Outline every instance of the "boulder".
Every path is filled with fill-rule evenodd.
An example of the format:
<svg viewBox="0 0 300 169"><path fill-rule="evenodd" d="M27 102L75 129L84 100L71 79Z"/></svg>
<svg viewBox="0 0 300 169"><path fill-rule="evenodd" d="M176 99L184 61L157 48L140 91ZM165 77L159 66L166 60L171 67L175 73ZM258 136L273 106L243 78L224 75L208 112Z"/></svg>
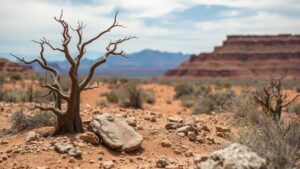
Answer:
<svg viewBox="0 0 300 169"><path fill-rule="evenodd" d="M128 152L133 151L137 149L141 146L143 139L143 137L138 133L130 126L128 124L124 118L122 117L115 117L107 113L103 114L94 116L91 122L91 126L93 131L101 138L104 144L110 148L115 149L119 149L122 151Z"/></svg>
<svg viewBox="0 0 300 169"><path fill-rule="evenodd" d="M207 157L208 156L202 156L196 155L194 161L196 166L195 169L266 169L267 165L266 160L260 157L255 153L249 150L246 146L236 143L234 143L226 148L221 150L216 151L211 154Z"/></svg>

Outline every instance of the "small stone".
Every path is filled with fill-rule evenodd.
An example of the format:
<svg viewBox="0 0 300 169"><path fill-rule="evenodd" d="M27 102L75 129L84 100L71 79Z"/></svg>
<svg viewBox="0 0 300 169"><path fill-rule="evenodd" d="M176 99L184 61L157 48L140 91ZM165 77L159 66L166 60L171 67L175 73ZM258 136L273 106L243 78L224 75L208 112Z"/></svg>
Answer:
<svg viewBox="0 0 300 169"><path fill-rule="evenodd" d="M2 140L1 142L0 140L0 145L8 144L8 141L4 140Z"/></svg>
<svg viewBox="0 0 300 169"><path fill-rule="evenodd" d="M8 159L8 157L6 156L2 156L2 161L4 161Z"/></svg>
<svg viewBox="0 0 300 169"><path fill-rule="evenodd" d="M112 169L114 166L114 162L111 160L103 162L103 168L106 169Z"/></svg>
<svg viewBox="0 0 300 169"><path fill-rule="evenodd" d="M54 149L58 152L62 154L67 153L72 147L73 149L73 145L69 144L55 143L54 145Z"/></svg>
<svg viewBox="0 0 300 169"><path fill-rule="evenodd" d="M70 163L75 163L75 160L72 156L69 160Z"/></svg>
<svg viewBox="0 0 300 169"><path fill-rule="evenodd" d="M93 145L99 145L100 141L99 137L94 133L90 132L87 132L79 136L79 139L83 140L85 142L89 143Z"/></svg>
<svg viewBox="0 0 300 169"><path fill-rule="evenodd" d="M102 161L103 159L102 155L101 157L100 155L98 158L99 161Z"/></svg>
<svg viewBox="0 0 300 169"><path fill-rule="evenodd" d="M166 124L165 127L167 130L176 129L183 126L183 124L181 123L174 122L170 122Z"/></svg>
<svg viewBox="0 0 300 169"><path fill-rule="evenodd" d="M196 134L193 132L189 131L187 135L190 141L195 142L196 140Z"/></svg>
<svg viewBox="0 0 300 169"><path fill-rule="evenodd" d="M29 131L31 132L28 132L26 139L27 144L29 142L35 141L38 141L39 137L39 135L33 131Z"/></svg>
<svg viewBox="0 0 300 169"><path fill-rule="evenodd" d="M46 166L37 166L37 168L35 169L50 169L50 167Z"/></svg>
<svg viewBox="0 0 300 169"><path fill-rule="evenodd" d="M200 130L204 130L205 131L210 132L210 130L207 126L203 126Z"/></svg>
<svg viewBox="0 0 300 169"><path fill-rule="evenodd" d="M191 127L187 125L179 128L177 128L176 132L179 133L183 133L187 134L188 132L189 130L190 132Z"/></svg>
<svg viewBox="0 0 300 169"><path fill-rule="evenodd" d="M180 136L182 137L185 137L186 134L182 132L176 134Z"/></svg>
<svg viewBox="0 0 300 169"><path fill-rule="evenodd" d="M72 147L68 152L69 155L75 157L79 158L80 157L82 156L82 153L80 149L78 148L80 147Z"/></svg>
<svg viewBox="0 0 300 169"><path fill-rule="evenodd" d="M197 137L196 135L196 140L198 143L202 143L201 144L205 142L204 138L202 136L198 135Z"/></svg>
<svg viewBox="0 0 300 169"><path fill-rule="evenodd" d="M129 125L133 127L136 127L137 125L137 121L134 117L130 117L126 119L126 121L128 124Z"/></svg>
<svg viewBox="0 0 300 169"><path fill-rule="evenodd" d="M156 122L157 121L155 116L151 116L150 118L150 122Z"/></svg>
<svg viewBox="0 0 300 169"><path fill-rule="evenodd" d="M183 154L187 157L189 157L193 156L193 152L190 150L189 150Z"/></svg>
<svg viewBox="0 0 300 169"><path fill-rule="evenodd" d="M165 157L160 157L156 162L156 166L159 168L164 168L169 165L169 160Z"/></svg>
<svg viewBox="0 0 300 169"><path fill-rule="evenodd" d="M177 116L172 116L174 117L170 117L166 118L169 120L167 121L173 122L182 123L183 121L183 119L182 118Z"/></svg>
<svg viewBox="0 0 300 169"><path fill-rule="evenodd" d="M10 149L8 149L4 152L6 152L6 154L8 154L12 152L14 150Z"/></svg>
<svg viewBox="0 0 300 169"><path fill-rule="evenodd" d="M172 145L171 141L167 139L165 139L161 141L162 148L163 147L171 147Z"/></svg>
<svg viewBox="0 0 300 169"><path fill-rule="evenodd" d="M94 160L90 160L89 163L92 164L96 162Z"/></svg>
<svg viewBox="0 0 300 169"><path fill-rule="evenodd" d="M230 132L230 129L221 127L220 126L216 126L216 131L221 133Z"/></svg>
<svg viewBox="0 0 300 169"><path fill-rule="evenodd" d="M208 144L215 144L216 143L214 138L207 138Z"/></svg>

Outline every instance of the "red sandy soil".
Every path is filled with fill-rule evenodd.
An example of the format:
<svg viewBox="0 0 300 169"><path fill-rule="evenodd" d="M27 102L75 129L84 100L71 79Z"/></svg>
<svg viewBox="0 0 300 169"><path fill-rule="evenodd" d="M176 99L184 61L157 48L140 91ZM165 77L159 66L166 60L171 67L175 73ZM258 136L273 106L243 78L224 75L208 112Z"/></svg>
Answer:
<svg viewBox="0 0 300 169"><path fill-rule="evenodd" d="M144 139L141 150L128 154L110 150L102 145L96 146L81 142L75 135L69 135L59 136L52 138L40 138L40 140L32 145L27 145L25 142L27 132L20 133L15 135L0 137L0 142L4 141L0 146L0 159L4 156L8 156L8 160L3 160L0 164L0 169L15 168L66 168L100 168L103 162L109 160L115 161L115 168L124 169L147 168L155 168L155 162L160 156L165 156L174 161L175 165L182 164L184 169L193 167L193 155L200 154L206 155L225 146L230 142L223 137L218 135L216 131L217 126L230 130L232 134L236 134L237 128L231 127L233 118L232 113L222 113L214 115L201 115L195 116L190 114L192 110L182 106L180 101L174 99L175 92L173 86L158 84L145 84L140 87L147 89L152 89L155 93L156 102L153 105L149 104L145 104L143 109L125 109L113 104L108 107L101 107L97 106L97 102L104 98L102 94L109 91L108 85L101 83L97 89L86 91L82 94L81 101L82 101L81 110L82 117L84 121L91 120L93 115L104 113L121 114L128 117L132 116L136 118L137 122L137 131L143 135ZM167 117L174 116L179 116L186 120L195 119L199 128L206 127L210 131L201 130L201 134L206 139L202 144L189 141L187 137L183 137L179 136L173 131L166 130L164 126L167 122ZM61 140L68 142L75 140L74 144L79 146L83 153L82 159L75 159L66 155L59 154L53 150L52 142L61 142ZM6 128L10 127L9 119L14 112L21 109L21 104L3 103L0 102L0 130ZM167 139L172 143L172 147L162 147L160 143L163 139ZM19 147L24 147L29 146L29 150L23 153L10 153L15 151ZM49 127L46 127L33 130L39 133L43 133L49 129ZM154 117L157 121L151 122L148 117ZM23 109L26 113L32 113L32 111ZM237 87L236 90L241 92L241 88ZM191 157L187 152L192 152ZM103 160L98 159L103 156Z"/></svg>

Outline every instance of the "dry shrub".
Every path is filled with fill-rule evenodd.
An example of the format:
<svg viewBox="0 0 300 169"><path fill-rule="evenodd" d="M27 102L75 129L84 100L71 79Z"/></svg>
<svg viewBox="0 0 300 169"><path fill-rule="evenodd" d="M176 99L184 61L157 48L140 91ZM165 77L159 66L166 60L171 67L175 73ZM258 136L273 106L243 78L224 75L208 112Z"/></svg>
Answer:
<svg viewBox="0 0 300 169"><path fill-rule="evenodd" d="M142 93L142 98L146 103L150 104L154 104L156 100L154 91L152 90L144 90Z"/></svg>
<svg viewBox="0 0 300 169"><path fill-rule="evenodd" d="M300 124L292 122L285 124L278 124L277 122L262 114L257 114L256 116L255 123L251 126L247 126L247 130L240 135L239 142L246 145L261 156L267 159L269 167L269 169L290 169L294 167L297 159L297 151L299 147L300 141Z"/></svg>
<svg viewBox="0 0 300 169"><path fill-rule="evenodd" d="M142 101L143 103L142 97L142 93L143 93L142 89L138 88L136 83L129 83L125 85L124 85L119 88L115 89L112 89L108 94L107 92L106 97L109 102L116 103L123 107L142 108Z"/></svg>
<svg viewBox="0 0 300 169"><path fill-rule="evenodd" d="M235 114L235 119L234 123L240 125L241 129L241 133L239 137L236 141L246 145L261 156L267 159L269 169L289 169L293 168L298 157L296 153L300 145L300 127L299 123L291 121L289 122L279 121L275 120L270 116L262 112L254 98L253 94L247 93L234 99L230 105L231 109Z"/></svg>
<svg viewBox="0 0 300 169"><path fill-rule="evenodd" d="M97 106L104 107L109 107L109 101L108 103L107 99L103 99L97 102Z"/></svg>
<svg viewBox="0 0 300 169"><path fill-rule="evenodd" d="M300 115L300 103L294 103L289 105L287 110L289 111L287 112L296 113L298 115Z"/></svg>
<svg viewBox="0 0 300 169"><path fill-rule="evenodd" d="M179 98L183 96L190 95L194 93L194 88L192 84L184 83L182 84L178 84L180 85L175 86L175 91L176 93L175 98Z"/></svg>
<svg viewBox="0 0 300 169"><path fill-rule="evenodd" d="M209 94L205 96L200 95L194 105L193 110L193 114L200 114L216 112L220 112L224 111L229 103L235 96L234 92L230 91L221 91L223 92L218 92L214 94Z"/></svg>
<svg viewBox="0 0 300 169"><path fill-rule="evenodd" d="M30 116L26 115L21 111L16 111L12 116L10 122L11 120L11 125L10 129L8 129L7 133L11 133L12 134L24 131L29 130L36 128L47 126L52 126L55 124L56 118L54 114L50 112L36 112L34 115Z"/></svg>

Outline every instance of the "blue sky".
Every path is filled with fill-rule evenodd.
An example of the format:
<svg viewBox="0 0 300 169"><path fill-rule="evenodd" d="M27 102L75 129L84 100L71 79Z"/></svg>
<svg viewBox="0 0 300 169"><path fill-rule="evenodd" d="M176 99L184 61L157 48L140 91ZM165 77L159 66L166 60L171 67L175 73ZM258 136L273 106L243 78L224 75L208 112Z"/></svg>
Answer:
<svg viewBox="0 0 300 169"><path fill-rule="evenodd" d="M221 44L228 34L269 34L288 33L295 34L300 33L300 0L50 0L1 0L0 11L0 52L1 56L7 57L8 53L12 52L27 58L34 58L38 53L39 49L37 45L31 42L31 40L37 40L42 37L46 37L51 42L56 45L60 46L60 26L53 20L53 16L58 16L62 8L64 11L64 17L70 24L75 26L78 20L85 22L87 26L84 32L85 39L89 39L94 35L110 25L115 11L119 11L119 22L127 27L126 29L116 29L109 34L92 45L88 50L88 57L92 58L96 58L100 57L110 39L114 39L121 38L128 35L136 35L138 39L133 40L120 47L128 53L132 53L145 49L153 49L172 52L197 53L211 51L213 47ZM46 54L50 60L57 60L64 59L56 54L50 51ZM74 44L77 40L75 34L73 36Z"/></svg>

